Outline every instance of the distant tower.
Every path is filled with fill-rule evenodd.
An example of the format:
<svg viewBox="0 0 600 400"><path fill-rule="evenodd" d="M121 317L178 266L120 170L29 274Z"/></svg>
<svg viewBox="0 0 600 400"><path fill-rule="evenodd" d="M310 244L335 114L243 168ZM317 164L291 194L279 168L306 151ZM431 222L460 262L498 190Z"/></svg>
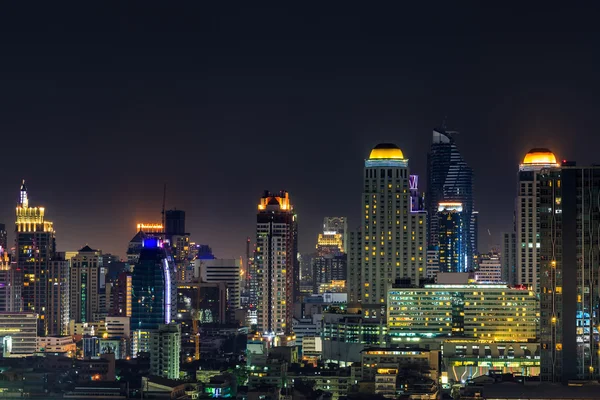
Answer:
<svg viewBox="0 0 600 400"><path fill-rule="evenodd" d="M340 235L342 241L342 245L339 251L346 253L348 244L348 232L347 217L324 217L323 232L326 236L327 233L336 234Z"/></svg>
<svg viewBox="0 0 600 400"><path fill-rule="evenodd" d="M363 304L376 304L386 306L387 290L399 279L410 279L416 286L426 275L426 252L425 248L426 220L425 212L411 210L410 177L408 162L400 148L393 144L385 143L374 147L365 163L363 175L362 216L361 231L351 232L350 239L348 278L349 302L359 302Z"/></svg>
<svg viewBox="0 0 600 400"><path fill-rule="evenodd" d="M99 294L100 272L102 265L102 255L101 251L93 249L86 245L71 259L70 278L70 318L76 322L92 322L98 320L99 306Z"/></svg>
<svg viewBox="0 0 600 400"><path fill-rule="evenodd" d="M176 296L175 269L172 258L165 249L161 240L156 238L144 239L138 262L135 266L132 276L132 305L131 330L135 331L134 342L134 352L149 351L149 332L158 329L159 325L169 323L174 319L176 312Z"/></svg>
<svg viewBox="0 0 600 400"><path fill-rule="evenodd" d="M257 293L258 329L264 336L276 336L283 335L292 331L292 325L293 305L299 289L299 270L297 256L297 223L295 214L287 192L283 191L276 194L265 192L258 206L256 240L255 268L256 273L253 278L257 283Z"/></svg>
<svg viewBox="0 0 600 400"><path fill-rule="evenodd" d="M52 222L45 220L45 209L41 207L30 207L27 188L24 180L20 189L19 202L16 209L15 240L16 268L17 266L16 284L21 287L22 303L19 308L23 311L37 313L39 319L38 330L41 335L45 335L47 331L47 320L45 316L47 305L47 282L45 278L48 272L48 262L53 257L55 250L55 235Z"/></svg>
<svg viewBox="0 0 600 400"><path fill-rule="evenodd" d="M466 250L467 258L467 269L473 268L474 261L477 254L477 241L476 220L473 216L474 209L473 188L473 172L464 159L455 143L454 136L455 132L450 132L443 129L434 129L431 147L428 156L428 160L426 208L428 213L428 246L437 246L439 242L439 230L437 214L437 208L440 202L449 201L462 203L463 210L462 214L463 224L463 240Z"/></svg>
<svg viewBox="0 0 600 400"><path fill-rule="evenodd" d="M467 272L467 255L464 240L463 232L464 228L462 215L463 211L462 204L457 202L440 202L438 208L437 215L439 231L439 272Z"/></svg>
<svg viewBox="0 0 600 400"><path fill-rule="evenodd" d="M519 166L517 196L515 207L516 243L517 245L515 283L532 287L539 292L540 268L540 247L541 243L539 214L538 210L540 191L540 175L544 169L555 168L559 166L553 153L549 149L536 148L528 152Z"/></svg>

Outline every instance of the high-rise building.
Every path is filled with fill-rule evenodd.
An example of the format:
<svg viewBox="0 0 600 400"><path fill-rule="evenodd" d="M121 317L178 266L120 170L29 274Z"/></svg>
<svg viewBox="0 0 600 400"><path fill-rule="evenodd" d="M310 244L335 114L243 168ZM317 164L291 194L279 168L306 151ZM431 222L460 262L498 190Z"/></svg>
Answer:
<svg viewBox="0 0 600 400"><path fill-rule="evenodd" d="M481 254L479 257L479 264L474 274L476 283L504 283L502 275L502 267L501 256L496 252L492 252L485 254Z"/></svg>
<svg viewBox="0 0 600 400"><path fill-rule="evenodd" d="M70 318L76 322L92 322L97 320L96 317L99 311L99 293L100 271L102 259L101 251L93 249L86 245L71 259L70 280Z"/></svg>
<svg viewBox="0 0 600 400"><path fill-rule="evenodd" d="M2 249L6 249L8 248L8 244L7 233L5 224L0 224L0 246Z"/></svg>
<svg viewBox="0 0 600 400"><path fill-rule="evenodd" d="M15 285L17 277L15 276L16 272L14 266L11 262L9 252L4 248L0 248L0 312L13 312L16 310L20 309L21 299L21 286Z"/></svg>
<svg viewBox="0 0 600 400"><path fill-rule="evenodd" d="M502 233L503 243L503 249L501 254L502 270L502 280L510 285L516 285L516 256L517 252L516 243L516 232L510 232L508 233Z"/></svg>
<svg viewBox="0 0 600 400"><path fill-rule="evenodd" d="M132 307L131 330L150 330L157 329L160 324L170 323L174 318L176 311L176 287L174 279L175 272L172 258L163 246L161 239L150 238L144 240L139 259L132 274Z"/></svg>
<svg viewBox="0 0 600 400"><path fill-rule="evenodd" d="M427 279L435 279L437 275L440 271L439 260L439 246L428 247L426 258L427 262L426 271L426 275Z"/></svg>
<svg viewBox="0 0 600 400"><path fill-rule="evenodd" d="M428 157L428 166L426 206L428 214L428 246L437 246L439 242L439 220L436 216L439 203L444 201L461 202L463 209L462 215L463 225L463 242L466 247L467 261L467 270L473 267L474 259L477 254L477 241L476 220L473 216L474 209L473 190L473 172L461 155L455 142L454 136L457 132L452 132L441 129L434 129L432 143Z"/></svg>
<svg viewBox="0 0 600 400"><path fill-rule="evenodd" d="M541 381L562 382L573 380L596 380L600 377L599 328L600 292L598 267L600 235L600 202L600 166L578 167L569 162L563 162L561 167L542 170L536 178L536 186L529 182L525 187L526 193L539 190L537 213L539 225L540 249L538 253L540 266L539 274L541 306L540 324L542 349L541 358ZM529 243L535 243L536 236L526 236L525 242L521 242L517 245L529 249Z"/></svg>
<svg viewBox="0 0 600 400"><path fill-rule="evenodd" d="M19 202L16 209L15 239L16 271L16 285L21 287L21 307L23 311L36 313L41 320L37 326L40 334L45 335L47 330L45 317L47 297L47 278L48 264L55 251L55 234L52 222L45 221L45 209L41 207L30 207L27 188L23 180L20 192Z"/></svg>
<svg viewBox="0 0 600 400"><path fill-rule="evenodd" d="M258 206L256 238L255 271L254 275L257 305L258 323L258 331L267 336L276 336L291 332L292 328L293 305L299 291L299 268L297 254L297 223L295 214L287 192L283 191L276 194L265 192Z"/></svg>
<svg viewBox="0 0 600 400"><path fill-rule="evenodd" d="M127 271L122 271L119 275L113 285L111 293L112 296L111 307L109 315L117 317L132 317L132 274Z"/></svg>
<svg viewBox="0 0 600 400"><path fill-rule="evenodd" d="M408 160L395 144L384 143L374 147L365 163L363 176L364 184L361 230L350 234L350 243L348 280L349 302L360 302L364 304L376 304L385 305L388 290L397 279L409 279L416 284L426 276L426 212L411 210Z"/></svg>
<svg viewBox="0 0 600 400"><path fill-rule="evenodd" d="M186 273L189 269L190 251L190 234L185 232L185 211L173 209L165 211L165 236L171 247L171 251L177 270L177 281L181 283L186 282Z"/></svg>
<svg viewBox="0 0 600 400"><path fill-rule="evenodd" d="M425 211L425 199L424 194L419 191L418 181L419 183L418 175L410 175L409 180L410 193L411 203L411 211Z"/></svg>
<svg viewBox="0 0 600 400"><path fill-rule="evenodd" d="M64 253L56 253L54 257L50 260L48 268L48 283L47 294L48 298L47 305L48 309L46 314L48 335L53 336L69 335L70 305L70 260L65 260Z"/></svg>
<svg viewBox="0 0 600 400"><path fill-rule="evenodd" d="M523 162L519 165L517 195L515 207L515 219L517 252L516 257L515 284L531 286L537 291L539 290L540 270L540 264L539 254L541 245L539 215L539 175L545 169L558 167L555 155L548 149L537 148L529 151L524 157Z"/></svg>
<svg viewBox="0 0 600 400"><path fill-rule="evenodd" d="M175 235L186 235L185 226L185 211L173 209L174 210L167 210L165 213L165 230L168 237Z"/></svg>
<svg viewBox="0 0 600 400"><path fill-rule="evenodd" d="M241 272L241 259L199 259L195 261L195 268L198 272L195 275L200 277L201 282L212 283L224 283L226 287L227 299L227 309L228 319L231 323L235 321L235 311L240 308Z"/></svg>
<svg viewBox="0 0 600 400"><path fill-rule="evenodd" d="M463 209L462 203L456 202L440 202L437 210L439 247L439 272L467 272L467 261L468 255L466 251L467 247L465 244Z"/></svg>
<svg viewBox="0 0 600 400"><path fill-rule="evenodd" d="M348 234L347 217L325 217L323 225L323 233L325 234L329 232L339 235L341 239L341 246L340 251L346 253L348 244Z"/></svg>
<svg viewBox="0 0 600 400"><path fill-rule="evenodd" d="M165 234L163 224L159 223L139 223L136 225L137 229L137 234L130 240L127 251L127 263L129 264L130 270L138 262L144 239L153 238L163 240Z"/></svg>
<svg viewBox="0 0 600 400"><path fill-rule="evenodd" d="M181 330L178 324L173 323L169 324L162 324L154 331L150 334L151 347L150 356L150 374L170 379L180 379L179 373L181 346Z"/></svg>

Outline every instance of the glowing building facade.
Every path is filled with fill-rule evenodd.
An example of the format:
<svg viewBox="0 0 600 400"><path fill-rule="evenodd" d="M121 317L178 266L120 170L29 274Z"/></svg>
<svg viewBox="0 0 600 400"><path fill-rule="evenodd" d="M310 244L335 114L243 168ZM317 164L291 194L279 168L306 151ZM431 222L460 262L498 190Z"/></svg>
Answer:
<svg viewBox="0 0 600 400"><path fill-rule="evenodd" d="M362 225L359 231L351 232L350 239L348 278L349 302L359 302L363 304L378 304L384 306L387 298L387 291L397 279L409 279L416 285L426 275L426 213L420 210L415 211L411 209L410 178L408 162L399 147L393 144L386 143L377 145L371 152L366 162L363 175L364 187L362 198Z"/></svg>
<svg viewBox="0 0 600 400"><path fill-rule="evenodd" d="M525 156L523 162L519 165L517 195L515 206L516 250L514 284L525 285L532 287L537 291L539 290L540 270L540 248L541 244L539 215L540 173L545 169L558 167L555 155L549 149L538 148L530 150Z"/></svg>
<svg viewBox="0 0 600 400"><path fill-rule="evenodd" d="M258 206L256 239L255 268L253 279L256 292L258 323L258 329L264 336L277 336L292 332L292 325L293 305L299 290L299 268L297 254L297 223L295 214L287 192L283 191L276 194L265 192Z"/></svg>
<svg viewBox="0 0 600 400"><path fill-rule="evenodd" d="M468 255L466 251L467 247L464 242L465 238L463 234L464 228L463 208L462 203L452 202L440 202L437 210L439 243L439 272L466 272Z"/></svg>
<svg viewBox="0 0 600 400"><path fill-rule="evenodd" d="M45 220L45 209L41 207L30 207L27 188L23 180L20 192L19 202L16 208L16 217L15 230L16 238L15 243L16 265L15 284L21 287L21 303L18 308L25 312L32 312L37 314L41 321L37 326L39 333L43 335L47 333L46 319L47 295L48 264L55 252L55 235L52 222Z"/></svg>
<svg viewBox="0 0 600 400"><path fill-rule="evenodd" d="M539 322L539 302L535 292L519 288L511 288L506 285L451 284L426 285L422 288L406 288L390 289L388 296L387 324L392 343L401 341L403 337L422 337L455 336L471 338L479 338L498 341L525 341L537 338L537 326Z"/></svg>

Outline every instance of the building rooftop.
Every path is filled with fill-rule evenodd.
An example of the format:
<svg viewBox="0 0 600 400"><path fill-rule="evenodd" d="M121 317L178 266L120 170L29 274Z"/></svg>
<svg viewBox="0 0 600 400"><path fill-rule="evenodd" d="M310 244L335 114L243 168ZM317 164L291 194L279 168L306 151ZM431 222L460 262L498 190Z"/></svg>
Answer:
<svg viewBox="0 0 600 400"><path fill-rule="evenodd" d="M396 145L391 143L382 143L375 146L372 150L370 154L369 159L404 159L404 155L400 148Z"/></svg>

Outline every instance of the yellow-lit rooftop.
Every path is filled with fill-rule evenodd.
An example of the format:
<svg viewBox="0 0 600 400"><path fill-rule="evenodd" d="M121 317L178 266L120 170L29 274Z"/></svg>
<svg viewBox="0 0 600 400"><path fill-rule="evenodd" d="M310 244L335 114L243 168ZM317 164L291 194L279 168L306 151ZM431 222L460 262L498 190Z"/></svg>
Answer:
<svg viewBox="0 0 600 400"><path fill-rule="evenodd" d="M379 144L373 148L370 154L369 159L404 159L403 153L399 147L394 144L388 143Z"/></svg>
<svg viewBox="0 0 600 400"><path fill-rule="evenodd" d="M550 150L543 148L537 148L529 151L525 156L523 160L523 164L535 165L539 165L558 164L555 156Z"/></svg>

